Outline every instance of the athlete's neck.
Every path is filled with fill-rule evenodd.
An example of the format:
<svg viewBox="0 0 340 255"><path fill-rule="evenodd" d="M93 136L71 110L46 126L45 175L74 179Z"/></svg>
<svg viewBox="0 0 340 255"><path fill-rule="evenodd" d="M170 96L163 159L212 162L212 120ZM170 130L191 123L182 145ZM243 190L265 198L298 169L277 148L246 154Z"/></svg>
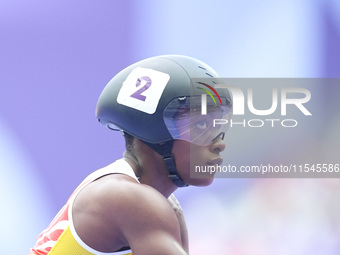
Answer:
<svg viewBox="0 0 340 255"><path fill-rule="evenodd" d="M156 160L144 160L141 163L136 156L128 152L124 152L123 159L128 162L131 167L135 173L140 183L151 186L157 190L166 197L168 197L178 188L168 177L167 171L163 169L164 167L161 163L158 167Z"/></svg>

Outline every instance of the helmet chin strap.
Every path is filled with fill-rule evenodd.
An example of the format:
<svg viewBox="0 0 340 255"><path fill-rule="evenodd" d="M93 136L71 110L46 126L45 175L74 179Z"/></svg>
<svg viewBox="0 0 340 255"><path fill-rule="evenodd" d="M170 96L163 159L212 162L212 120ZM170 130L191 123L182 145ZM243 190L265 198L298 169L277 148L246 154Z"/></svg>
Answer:
<svg viewBox="0 0 340 255"><path fill-rule="evenodd" d="M144 143L150 147L155 151L162 156L168 171L169 172L169 176L168 176L177 187L184 187L188 186L182 179L179 175L179 174L176 168L174 156L173 157L172 151L174 140L173 140L158 144L153 144L143 141Z"/></svg>

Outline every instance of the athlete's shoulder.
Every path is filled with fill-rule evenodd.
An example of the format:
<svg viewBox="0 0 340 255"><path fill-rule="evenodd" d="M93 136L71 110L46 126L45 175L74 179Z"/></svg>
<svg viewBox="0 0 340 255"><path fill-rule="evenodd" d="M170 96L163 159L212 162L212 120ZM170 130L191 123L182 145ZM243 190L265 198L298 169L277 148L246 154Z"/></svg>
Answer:
<svg viewBox="0 0 340 255"><path fill-rule="evenodd" d="M120 174L113 174L104 176L88 185L80 192L75 200L72 211L75 227L80 237L89 245L96 247L110 246L112 249L125 246L129 243L126 239L131 233L140 235L139 230L147 231L150 226L158 225L172 232L178 232L178 221L175 213L168 201L163 195L153 188L147 185L141 184L136 180L126 175ZM102 238L96 242L95 233L101 233Z"/></svg>
<svg viewBox="0 0 340 255"><path fill-rule="evenodd" d="M150 186L143 184L138 183L137 181L128 176L122 175L110 175L104 177L97 181L92 184L90 188L94 190L91 192L94 197L92 198L95 200L102 203L107 207L109 206L112 210L116 209L120 211L129 210L144 210L147 208L156 208L160 210L164 209L165 211L171 208L166 198L158 191Z"/></svg>

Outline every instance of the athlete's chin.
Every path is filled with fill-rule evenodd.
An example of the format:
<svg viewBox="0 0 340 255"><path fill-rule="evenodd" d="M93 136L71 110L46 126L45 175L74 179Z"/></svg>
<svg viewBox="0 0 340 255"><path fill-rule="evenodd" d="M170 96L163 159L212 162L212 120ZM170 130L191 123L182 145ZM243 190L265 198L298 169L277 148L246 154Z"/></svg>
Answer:
<svg viewBox="0 0 340 255"><path fill-rule="evenodd" d="M211 185L213 183L214 179L213 177L207 178L209 177L205 177L201 178L191 178L190 181L190 185L194 186L203 187Z"/></svg>

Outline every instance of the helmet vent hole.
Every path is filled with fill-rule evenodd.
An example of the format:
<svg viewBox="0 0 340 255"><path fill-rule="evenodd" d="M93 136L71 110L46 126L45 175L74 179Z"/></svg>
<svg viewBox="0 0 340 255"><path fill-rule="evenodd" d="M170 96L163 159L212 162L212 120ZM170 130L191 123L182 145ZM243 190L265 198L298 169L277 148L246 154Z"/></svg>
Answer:
<svg viewBox="0 0 340 255"><path fill-rule="evenodd" d="M200 68L204 70L205 70L207 69L201 66L198 66L198 68Z"/></svg>

